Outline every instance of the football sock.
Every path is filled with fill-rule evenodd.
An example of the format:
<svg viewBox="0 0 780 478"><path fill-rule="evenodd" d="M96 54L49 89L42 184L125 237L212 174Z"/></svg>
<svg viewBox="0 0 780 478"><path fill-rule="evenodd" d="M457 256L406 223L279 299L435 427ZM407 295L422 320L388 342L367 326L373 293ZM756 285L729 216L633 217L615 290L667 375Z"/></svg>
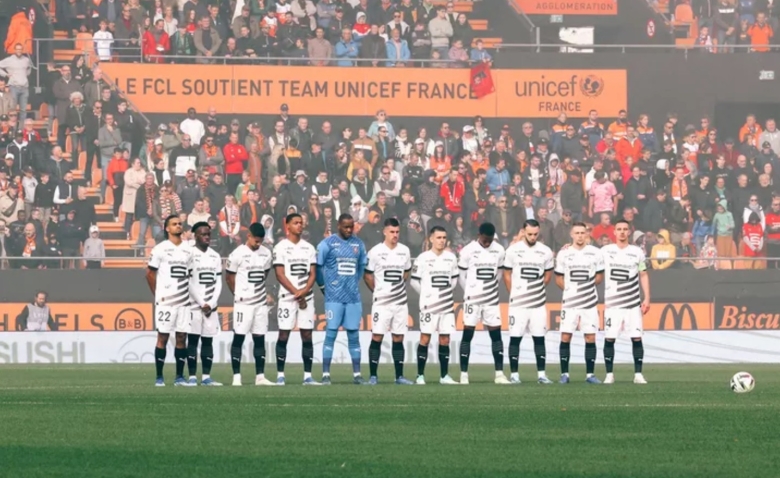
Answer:
<svg viewBox="0 0 780 478"><path fill-rule="evenodd" d="M450 355L450 345L439 345L438 352L439 356L440 368L440 374L442 378L448 375L448 370Z"/></svg>
<svg viewBox="0 0 780 478"><path fill-rule="evenodd" d="M275 347L277 366L277 372L283 373L285 368L287 349L287 340L278 340Z"/></svg>
<svg viewBox="0 0 780 478"><path fill-rule="evenodd" d="M491 339L492 345L492 351L494 359L495 369L497 371L503 371L504 361L504 356L502 339L500 330L496 329L497 330L489 330L489 335Z"/></svg>
<svg viewBox="0 0 780 478"><path fill-rule="evenodd" d="M560 365L562 374L568 374L569 372L570 347L570 343L566 342L561 342L559 347Z"/></svg>
<svg viewBox="0 0 780 478"><path fill-rule="evenodd" d="M615 342L612 340L605 340L603 352L604 356L606 372L607 374L613 373L614 362L615 348Z"/></svg>
<svg viewBox="0 0 780 478"><path fill-rule="evenodd" d="M264 335L253 335L253 341L254 345L253 349L253 353L255 360L255 367L257 375L264 374L265 363L266 359L265 343L265 339Z"/></svg>
<svg viewBox="0 0 780 478"><path fill-rule="evenodd" d="M377 376L378 364L381 352L381 342L376 341L372 340L369 347L369 358L370 376Z"/></svg>
<svg viewBox="0 0 780 478"><path fill-rule="evenodd" d="M471 347L470 348L471 343L475 330L473 327L464 328L464 329L460 346L460 364L462 373L468 371L469 360Z"/></svg>
<svg viewBox="0 0 780 478"><path fill-rule="evenodd" d="M175 348L174 352L174 356L176 360L176 377L182 377L184 372L184 367L186 362L187 356L187 349L183 348L181 349Z"/></svg>
<svg viewBox="0 0 780 478"><path fill-rule="evenodd" d="M426 366L428 355L428 347L420 344L417 349L417 362L418 366L417 371L418 376L424 375L424 371Z"/></svg>
<svg viewBox="0 0 780 478"><path fill-rule="evenodd" d="M361 363L360 365L361 357L361 352L359 338L359 330L347 330L348 343L348 347L352 362L353 368L353 375L358 376L360 373Z"/></svg>
<svg viewBox="0 0 780 478"><path fill-rule="evenodd" d="M202 375L205 376L209 375L212 367L213 359L213 338L209 337L202 337L201 340L201 351L202 371Z"/></svg>
<svg viewBox="0 0 780 478"><path fill-rule="evenodd" d="M332 360L335 341L337 337L338 331L336 330L327 329L325 339L323 345L323 375L330 375L330 368Z"/></svg>
<svg viewBox="0 0 780 478"><path fill-rule="evenodd" d="M592 375L595 369L595 364L597 353L596 343L586 343L585 346L586 373Z"/></svg>
<svg viewBox="0 0 780 478"><path fill-rule="evenodd" d="M234 334L234 336L231 347L231 360L232 370L234 374L239 374L241 365L242 355L242 349L245 338L245 335Z"/></svg>
<svg viewBox="0 0 780 478"><path fill-rule="evenodd" d="M190 378L196 376L197 368L197 354L198 344L200 336L192 334L188 334L187 345L187 365Z"/></svg>
<svg viewBox="0 0 780 478"><path fill-rule="evenodd" d="M545 337L543 336L539 337L535 336L531 338L533 338L534 346L534 350L536 358L537 371L544 373L546 366L546 350Z"/></svg>
<svg viewBox="0 0 780 478"><path fill-rule="evenodd" d="M635 373L642 373L643 359L644 354L643 343L640 339L639 341L632 341L632 350L633 354L634 362Z"/></svg>
<svg viewBox="0 0 780 478"><path fill-rule="evenodd" d="M392 354L394 363L395 373L396 379L397 379L403 376L404 358L405 353L404 342L392 342Z"/></svg>
<svg viewBox="0 0 780 478"><path fill-rule="evenodd" d="M517 373L519 368L519 362L520 346L522 337L510 337L509 347L508 349L510 365L510 373Z"/></svg>
<svg viewBox="0 0 780 478"><path fill-rule="evenodd" d="M310 339L309 341L304 341L302 347L302 356L304 368L304 372L310 374L312 369L313 357L313 343Z"/></svg>
<svg viewBox="0 0 780 478"><path fill-rule="evenodd" d="M165 361L166 355L166 348L160 348L156 347L154 353L155 357L156 375L157 379L163 378L163 369Z"/></svg>

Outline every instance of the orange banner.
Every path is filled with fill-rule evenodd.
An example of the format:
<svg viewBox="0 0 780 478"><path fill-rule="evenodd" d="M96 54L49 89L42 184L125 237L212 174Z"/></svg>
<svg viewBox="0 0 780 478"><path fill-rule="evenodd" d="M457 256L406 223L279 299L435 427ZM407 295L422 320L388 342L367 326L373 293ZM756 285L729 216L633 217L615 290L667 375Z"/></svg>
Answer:
<svg viewBox="0 0 780 478"><path fill-rule="evenodd" d="M277 114L281 104L286 103L293 115L352 116L373 116L380 108L397 117L500 117L553 118L564 112L575 117L585 117L590 109L597 109L605 116L614 115L621 109L627 109L627 75L625 70L491 70L496 92L478 100L470 89L470 69L450 69L410 68L401 72L378 68L308 67L200 65L146 65L107 63L100 66L140 110L146 113L167 113L182 114L191 106L202 112L213 106L226 114Z"/></svg>
<svg viewBox="0 0 780 478"><path fill-rule="evenodd" d="M528 15L618 15L618 0L514 0L516 6L519 10Z"/></svg>
<svg viewBox="0 0 780 478"><path fill-rule="evenodd" d="M151 304L143 303L122 304L108 303L53 303L49 305L52 320L56 325L58 331L148 331L155 330ZM644 331L668 330L714 330L713 305L709 303L654 303L644 318ZM0 304L0 332L18 330L19 318L27 304L21 303ZM557 330L560 322L560 303L549 303L548 308L548 330ZM227 331L232 330L232 307L219 307L221 329ZM368 308L364 307L365 316L361 324L360 330L371 330L371 319ZM500 305L504 331L508 329L508 307L505 303ZM457 330L462 330L462 303L455 306ZM326 321L324 313L319 313L315 325L315 330L325 330ZM410 316L408 321L409 327L415 330L417 326L417 318ZM271 327L275 327L275 306L271 311ZM603 305L599 305L601 319L600 328L603 329Z"/></svg>

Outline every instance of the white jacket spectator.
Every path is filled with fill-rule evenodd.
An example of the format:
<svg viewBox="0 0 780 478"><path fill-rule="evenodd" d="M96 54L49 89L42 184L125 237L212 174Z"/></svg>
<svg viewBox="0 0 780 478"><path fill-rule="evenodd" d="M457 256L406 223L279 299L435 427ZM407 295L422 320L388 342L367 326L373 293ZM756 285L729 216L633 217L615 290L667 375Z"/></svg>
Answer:
<svg viewBox="0 0 780 478"><path fill-rule="evenodd" d="M99 60L104 61L111 61L111 50L113 43L113 36L111 32L101 28L93 34L93 39L95 43L95 47Z"/></svg>
<svg viewBox="0 0 780 478"><path fill-rule="evenodd" d="M449 49L450 38L453 36L453 27L446 17L446 14L443 9L438 11L437 17L431 20L429 24L429 31L431 35L432 47L435 49Z"/></svg>

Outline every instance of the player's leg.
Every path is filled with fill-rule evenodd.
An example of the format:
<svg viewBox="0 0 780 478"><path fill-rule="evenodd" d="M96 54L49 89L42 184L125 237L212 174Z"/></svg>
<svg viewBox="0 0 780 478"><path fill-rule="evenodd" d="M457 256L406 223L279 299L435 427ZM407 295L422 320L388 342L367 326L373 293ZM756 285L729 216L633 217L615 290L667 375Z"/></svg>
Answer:
<svg viewBox="0 0 780 478"><path fill-rule="evenodd" d="M604 359L605 363L606 375L604 382L606 384L614 384L614 378L613 370L614 366L615 344L623 324L623 315L620 311L613 309L606 309L604 313L604 319L605 339L603 349Z"/></svg>
<svg viewBox="0 0 780 478"><path fill-rule="evenodd" d="M502 322L500 312L500 308L497 306L484 306L482 309L482 320L488 330L491 341L491 347L494 360L495 372L495 376L494 383L499 384L508 384L510 383L503 371L504 365L504 352L501 331Z"/></svg>
<svg viewBox="0 0 780 478"><path fill-rule="evenodd" d="M372 339L370 344L368 353L369 357L369 384L376 384L378 381L378 367L381 354L381 348L384 336L389 331L392 318L392 312L389 307L372 307L371 315L372 325Z"/></svg>
<svg viewBox="0 0 780 478"><path fill-rule="evenodd" d="M169 338L169 334L167 333L158 332L154 354L155 358L156 376L155 386L164 386L163 371L166 357L167 345Z"/></svg>
<svg viewBox="0 0 780 478"><path fill-rule="evenodd" d="M296 320L300 333L302 344L302 358L304 370L303 379L303 385L321 385L321 383L314 380L311 375L313 359L313 349L312 332L314 328L315 318L315 310L313 301L309 301L304 309L297 307Z"/></svg>
<svg viewBox="0 0 780 478"><path fill-rule="evenodd" d="M265 337L268 331L268 306L263 305L256 307L253 323L251 330L253 341L253 354L255 361L255 366L256 374L255 385L267 386L276 384L266 379L264 374L266 358L266 350Z"/></svg>
<svg viewBox="0 0 780 478"><path fill-rule="evenodd" d="M598 310L594 308L581 311L580 320L580 329L583 333L585 340L586 382L593 384L600 384L601 382L594 374L597 355L596 338L596 334L599 324Z"/></svg>
<svg viewBox="0 0 780 478"><path fill-rule="evenodd" d="M285 377L284 372L286 363L287 349L290 333L290 331L294 329L297 316L298 307L294 304L280 303L277 308L278 336L275 349L277 368L277 385L285 385Z"/></svg>
<svg viewBox="0 0 780 478"><path fill-rule="evenodd" d="M200 310L190 311L191 316L192 316L190 332L187 337L187 366L189 374L189 382L192 384L197 385L197 361L198 347L202 331L203 321L204 317Z"/></svg>
<svg viewBox="0 0 780 478"><path fill-rule="evenodd" d="M468 370L471 348L471 342L474 336L476 326L480 319L481 313L481 307L469 304L464 304L463 309L463 330L460 348L460 363L461 375L460 384L469 384Z"/></svg>
<svg viewBox="0 0 780 478"><path fill-rule="evenodd" d="M348 346L353 368L353 383L357 385L361 385L365 383L364 379L361 376L361 350L359 338L359 332L362 320L362 302L345 304L344 321L344 328L346 329L348 341Z"/></svg>
<svg viewBox="0 0 780 478"><path fill-rule="evenodd" d="M218 336L221 326L220 317L218 312L214 311L208 316L204 316L200 333L201 351L200 355L202 364L202 368L201 385L208 386L222 386L222 384L212 379L210 375L214 357L213 343L214 337Z"/></svg>
<svg viewBox="0 0 780 478"><path fill-rule="evenodd" d="M393 307L391 312L392 318L390 325L390 329L392 336L392 355L394 364L396 380L396 385L413 385L414 383L405 378L403 373L405 353L404 339L405 335L408 330L408 325L409 311L406 305Z"/></svg>
<svg viewBox="0 0 780 478"><path fill-rule="evenodd" d="M173 385L186 386L196 386L198 383L190 383L185 380L184 375L184 370L187 360L187 336L191 327L192 318L191 311L185 307L181 307L176 309L175 313L176 317L175 333L176 344L174 353L176 361L176 377Z"/></svg>
<svg viewBox="0 0 780 478"><path fill-rule="evenodd" d="M336 303L325 303L326 325L326 334L323 346L323 365L322 384L330 385L330 370L335 343L339 329L344 319L345 308L344 304Z"/></svg>
<svg viewBox="0 0 780 478"><path fill-rule="evenodd" d="M641 309L637 308L629 311L630 315L627 319L626 324L626 328L629 332L632 342L632 352L634 363L635 372L634 381L635 384L646 384L647 382L642 373L643 366L644 350L642 339L643 333L643 319Z"/></svg>
<svg viewBox="0 0 780 478"><path fill-rule="evenodd" d="M528 325L529 317L528 309L509 308L509 330L510 340L508 350L510 366L510 382L514 384L522 383L519 376L519 362L520 348L522 337L526 330Z"/></svg>
<svg viewBox="0 0 780 478"><path fill-rule="evenodd" d="M234 335L231 347L231 363L233 374L233 386L241 386L241 376L240 372L241 366L243 345L252 325L254 313L253 307L244 305L235 305L233 313L233 325Z"/></svg>
<svg viewBox="0 0 780 478"><path fill-rule="evenodd" d="M428 357L428 350L431 338L431 334L422 331L422 319L421 322L421 328L420 341L417 348L417 376L416 383L419 385L425 385L424 373Z"/></svg>
<svg viewBox="0 0 780 478"><path fill-rule="evenodd" d="M569 383L570 346L573 334L576 331L579 319L577 311L562 309L560 315L560 323L559 327L560 333L560 341L559 350L561 374L560 383Z"/></svg>
<svg viewBox="0 0 780 478"><path fill-rule="evenodd" d="M459 384L448 374L450 357L450 339L455 330L455 315L452 313L439 316L437 329L439 333L439 348L438 350L440 366L440 384L445 385L452 385Z"/></svg>
<svg viewBox="0 0 780 478"><path fill-rule="evenodd" d="M546 377L546 349L545 338L547 331L547 324L548 316L546 307L541 307L532 311L528 327L534 343L534 351L536 359L537 371L537 381L541 384L549 384L553 383Z"/></svg>

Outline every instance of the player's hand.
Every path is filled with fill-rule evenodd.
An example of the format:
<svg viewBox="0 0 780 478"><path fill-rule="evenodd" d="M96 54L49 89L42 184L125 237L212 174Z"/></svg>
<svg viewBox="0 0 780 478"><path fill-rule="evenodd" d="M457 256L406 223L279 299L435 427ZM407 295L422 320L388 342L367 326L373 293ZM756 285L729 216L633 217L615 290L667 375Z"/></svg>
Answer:
<svg viewBox="0 0 780 478"><path fill-rule="evenodd" d="M641 303L641 311L643 315L647 314L650 308L650 302L646 300Z"/></svg>
<svg viewBox="0 0 780 478"><path fill-rule="evenodd" d="M212 311L211 306L208 304L207 304L202 307L201 308L202 311L207 317L210 316L210 315Z"/></svg>
<svg viewBox="0 0 780 478"><path fill-rule="evenodd" d="M298 303L299 309L304 310L307 308L308 304L305 298L300 298L299 300L298 298Z"/></svg>

